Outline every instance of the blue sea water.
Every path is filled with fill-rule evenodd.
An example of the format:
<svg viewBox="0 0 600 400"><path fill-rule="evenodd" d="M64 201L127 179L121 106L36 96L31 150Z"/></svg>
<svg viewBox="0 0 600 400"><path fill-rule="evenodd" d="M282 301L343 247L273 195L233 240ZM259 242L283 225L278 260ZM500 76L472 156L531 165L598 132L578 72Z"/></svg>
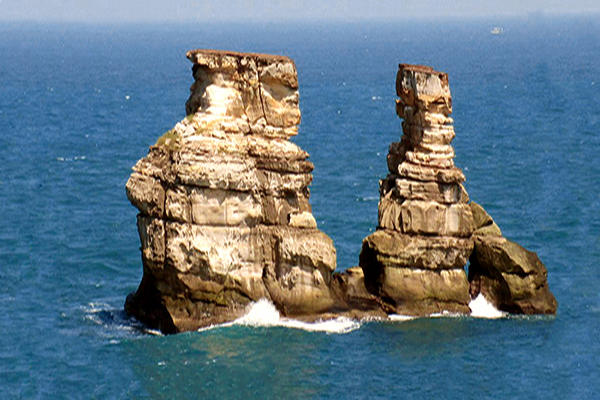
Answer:
<svg viewBox="0 0 600 400"><path fill-rule="evenodd" d="M546 18L539 16L502 21L503 35L489 34L498 21L439 21L333 24L70 25L0 24L0 398L250 398L368 399L401 398L493 399L538 398L600 398L600 160L600 21L593 18ZM394 115L395 77L398 62L427 64L449 73L454 106L456 163L466 173L468 193L494 216L505 236L538 253L548 269L550 286L560 305L556 317L516 317L493 320L470 318L429 318L389 323L365 323L349 333L335 334L280 327L233 326L171 336L153 336L123 312L124 298L138 286L142 272L134 209L128 202L123 188L132 167L162 133L184 117L184 104L193 78L184 52L195 47L285 54L296 60L300 83L302 122L296 143L309 152L315 167L311 201L320 228L333 238L338 252L338 269L356 266L362 240L377 224L378 180L385 176L388 144L400 138L400 120Z"/></svg>

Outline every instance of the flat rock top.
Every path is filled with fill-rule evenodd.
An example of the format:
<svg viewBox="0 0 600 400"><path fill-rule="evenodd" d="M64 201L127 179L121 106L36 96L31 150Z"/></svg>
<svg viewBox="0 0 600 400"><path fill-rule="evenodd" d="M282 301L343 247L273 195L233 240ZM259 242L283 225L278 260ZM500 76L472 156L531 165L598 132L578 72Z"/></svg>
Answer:
<svg viewBox="0 0 600 400"><path fill-rule="evenodd" d="M440 73L439 71L435 71L432 67L423 65L419 65L402 63L400 64L399 65L399 70L413 71L418 72L436 74Z"/></svg>
<svg viewBox="0 0 600 400"><path fill-rule="evenodd" d="M233 51L229 51L208 49L195 49L187 52L186 55L189 60L196 63L205 64L208 60L213 61L229 58L239 59L246 58L251 58L266 64L269 64L277 62L290 63L294 63L290 58L286 56L257 53L245 53Z"/></svg>
<svg viewBox="0 0 600 400"><path fill-rule="evenodd" d="M399 64L399 68L396 81L396 86L397 94L407 106L418 106L418 108L426 109L447 115L452 112L452 104L447 73L435 70L429 66L406 64Z"/></svg>

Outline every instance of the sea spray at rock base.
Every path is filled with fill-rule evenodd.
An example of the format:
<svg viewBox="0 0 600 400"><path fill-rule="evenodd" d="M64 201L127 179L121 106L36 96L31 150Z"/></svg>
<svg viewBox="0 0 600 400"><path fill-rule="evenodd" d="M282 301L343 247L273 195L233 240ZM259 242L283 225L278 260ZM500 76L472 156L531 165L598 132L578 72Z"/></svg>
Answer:
<svg viewBox="0 0 600 400"><path fill-rule="evenodd" d="M258 301L250 304L246 307L246 314L232 322L222 324L199 329L200 332L215 329L235 326L266 327L280 327L303 330L310 332L322 332L332 334L341 334L348 333L361 327L361 322L344 317L335 318L322 321L308 322L282 317L273 303L266 299L262 299Z"/></svg>
<svg viewBox="0 0 600 400"><path fill-rule="evenodd" d="M470 301L469 306L471 313L470 315L475 318L479 318L494 319L501 318L507 316L507 313L501 311L494 307L490 302L486 300L484 296L480 292L475 298Z"/></svg>

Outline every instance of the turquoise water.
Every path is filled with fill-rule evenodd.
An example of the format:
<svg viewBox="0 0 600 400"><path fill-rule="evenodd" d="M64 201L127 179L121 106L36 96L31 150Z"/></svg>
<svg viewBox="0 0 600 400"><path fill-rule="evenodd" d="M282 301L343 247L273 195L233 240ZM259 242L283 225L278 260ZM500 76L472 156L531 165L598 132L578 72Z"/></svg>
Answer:
<svg viewBox="0 0 600 400"><path fill-rule="evenodd" d="M0 398L453 398L597 398L600 394L600 346L597 333L600 328L600 104L600 23L593 19L538 19L503 21L504 35L489 34L498 21L471 21L335 25L156 25L152 26L0 25L0 344ZM385 158L389 143L400 138L400 120L394 115L395 77L398 62L424 63L449 73L454 102L456 164L466 172L468 193L494 216L506 236L537 252L549 271L549 284L560 305L556 318L511 318L495 320L468 318L433 318L390 323L367 323L346 334L331 334L279 327L235 326L165 337L151 335L122 311L124 298L138 286L142 272L134 209L128 202L123 189L132 165L146 154L149 145L184 116L184 105L192 80L185 50L202 47L283 54L293 57L298 66L303 120L296 142L311 154L315 167L311 203L320 228L332 237L338 250L338 269L357 265L361 241L377 223L378 180L387 174Z"/></svg>

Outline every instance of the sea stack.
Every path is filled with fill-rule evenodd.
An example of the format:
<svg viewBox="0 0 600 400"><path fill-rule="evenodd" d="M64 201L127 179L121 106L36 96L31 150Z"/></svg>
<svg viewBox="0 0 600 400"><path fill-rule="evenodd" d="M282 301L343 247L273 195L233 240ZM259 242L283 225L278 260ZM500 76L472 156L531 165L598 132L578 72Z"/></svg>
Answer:
<svg viewBox="0 0 600 400"><path fill-rule="evenodd" d="M290 141L290 137L297 134L300 117L297 72L292 60L283 56L203 50L187 52L187 57L193 64L194 81L186 108L187 117L166 133L151 147L148 155L136 164L126 186L128 198L139 210L138 223L143 265L143 278L138 290L127 298L126 310L140 320L167 333L189 330L208 325L232 320L241 315L249 303L264 298L271 300L284 315L295 316L318 313L329 309L333 303L329 287L336 264L336 253L331 239L319 230L311 211L308 187L312 180L313 164L307 160L308 154Z"/></svg>
<svg viewBox="0 0 600 400"><path fill-rule="evenodd" d="M500 228L479 204L471 202L463 184L466 176L453 164L454 152L451 142L455 135L452 123L452 103L447 74L426 66L400 64L396 80L397 100L396 109L398 116L403 119L401 141L390 145L387 161L390 174L380 182L378 230L364 240L359 262L363 270L366 289L380 299L382 308L388 312L419 316L445 312L466 314L470 312L468 305L471 300L481 294L498 309L515 314L556 314L557 303L548 286L546 268L535 254L503 237ZM470 260L468 279L464 269Z"/></svg>
<svg viewBox="0 0 600 400"><path fill-rule="evenodd" d="M388 156L389 175L380 182L378 230L364 240L360 258L360 265L364 272L366 288L387 303L392 311L400 314L423 315L442 312L469 313L469 285L464 268L473 249L472 233L475 227L468 196L462 184L465 180L464 173L454 165L454 151L450 143L455 135L452 123L452 103L447 74L425 66L400 64L395 88L399 97L396 107L398 116L403 119L401 140L390 145Z"/></svg>

